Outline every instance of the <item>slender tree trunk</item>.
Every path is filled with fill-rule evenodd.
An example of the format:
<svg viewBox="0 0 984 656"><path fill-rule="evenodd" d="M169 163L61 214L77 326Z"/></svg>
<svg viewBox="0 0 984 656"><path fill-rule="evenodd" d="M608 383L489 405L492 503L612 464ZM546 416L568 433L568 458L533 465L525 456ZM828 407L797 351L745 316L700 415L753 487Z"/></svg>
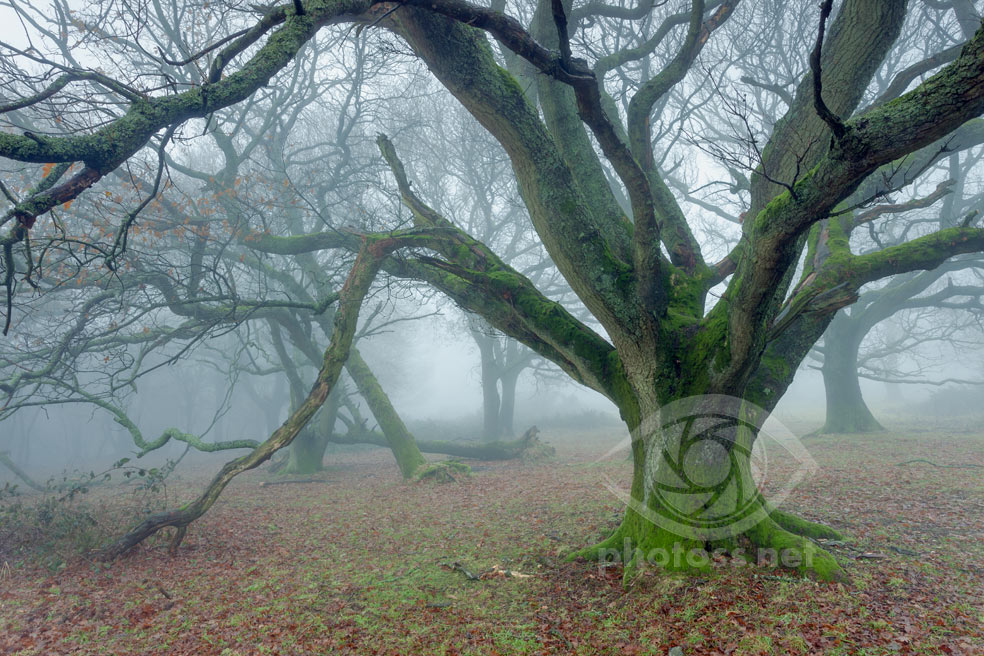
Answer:
<svg viewBox="0 0 984 656"><path fill-rule="evenodd" d="M501 436L500 414L502 401L498 390L499 368L495 358L494 339L482 334L478 334L473 330L473 336L479 348L480 353L481 383L483 398L483 438L488 441L495 440Z"/></svg>
<svg viewBox="0 0 984 656"><path fill-rule="evenodd" d="M404 478L413 478L426 463L413 437L397 413L385 392L355 347L350 349L346 368L379 425L396 459Z"/></svg>
<svg viewBox="0 0 984 656"><path fill-rule="evenodd" d="M305 428L290 445L287 463L283 470L284 474L311 474L324 470L324 457L329 441L326 437L332 434L336 422L339 403L337 385L318 414L309 426Z"/></svg>
<svg viewBox="0 0 984 656"><path fill-rule="evenodd" d="M875 432L884 430L865 403L861 390L858 373L858 355L860 342L864 334L851 320L851 316L841 313L831 323L824 340L824 359L822 371L826 395L826 421L820 432L853 434Z"/></svg>
<svg viewBox="0 0 984 656"><path fill-rule="evenodd" d="M499 434L502 437L511 437L515 435L514 421L515 409L515 401L517 382L521 371L520 369L506 371L500 378L502 390L501 397L501 403L498 416Z"/></svg>

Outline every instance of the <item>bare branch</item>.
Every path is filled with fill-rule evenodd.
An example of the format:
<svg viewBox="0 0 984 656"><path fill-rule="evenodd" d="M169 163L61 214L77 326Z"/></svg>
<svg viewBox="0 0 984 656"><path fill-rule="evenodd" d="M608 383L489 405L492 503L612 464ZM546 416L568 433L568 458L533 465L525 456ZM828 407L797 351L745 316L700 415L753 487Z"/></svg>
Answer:
<svg viewBox="0 0 984 656"><path fill-rule="evenodd" d="M826 22L831 12L833 0L824 0L821 6L820 21L816 42L810 58L810 65L812 74L814 107L818 115L830 128L836 139L842 139L845 134L845 128L842 120L829 110L822 97L822 85L821 54Z"/></svg>

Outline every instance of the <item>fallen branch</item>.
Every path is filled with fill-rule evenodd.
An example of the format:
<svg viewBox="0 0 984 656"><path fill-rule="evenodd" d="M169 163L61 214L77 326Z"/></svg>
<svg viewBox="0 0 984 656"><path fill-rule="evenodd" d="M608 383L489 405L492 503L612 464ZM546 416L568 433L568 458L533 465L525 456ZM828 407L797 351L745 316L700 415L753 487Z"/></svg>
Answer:
<svg viewBox="0 0 984 656"><path fill-rule="evenodd" d="M259 483L259 486L264 487L277 485L292 484L315 483L324 483L328 482L322 479L310 478L305 479L290 480L270 481L264 481Z"/></svg>
<svg viewBox="0 0 984 656"><path fill-rule="evenodd" d="M477 581L481 580L480 578L471 572L467 569L458 561L453 561L450 565L446 564L443 566L447 567L453 571L458 571L462 573L468 580Z"/></svg>

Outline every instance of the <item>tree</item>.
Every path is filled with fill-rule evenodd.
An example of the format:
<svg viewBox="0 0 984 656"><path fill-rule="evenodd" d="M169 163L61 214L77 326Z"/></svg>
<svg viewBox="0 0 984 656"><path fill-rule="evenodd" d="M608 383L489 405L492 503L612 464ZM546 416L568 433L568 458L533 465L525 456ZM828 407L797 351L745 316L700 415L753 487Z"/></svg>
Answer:
<svg viewBox="0 0 984 656"><path fill-rule="evenodd" d="M973 273L981 268L982 260L972 254L949 260L936 269L897 276L882 285L864 290L853 305L837 313L823 337L823 344L816 346L826 393L826 419L820 433L866 433L883 429L864 401L859 380L860 376L888 382L926 382L926 378L900 374L897 368L885 366L886 359L906 353L914 354L919 345L932 341L954 341L967 327L958 315L963 314L972 322L981 309L980 302L984 289ZM905 242L910 232L926 225L942 229L959 225L961 217L972 216L980 202L979 197L960 198L967 176L979 162L979 156L967 158L961 166L959 153L954 152L947 159L946 169L951 177L929 195L906 202L881 205L856 213L847 232L866 226L870 236L867 250L876 250ZM862 343L878 324L900 313L920 311L922 321L909 322L908 329L896 338L862 354ZM938 216L898 224L897 215L934 203L941 197L944 201ZM925 317L925 310L937 310L931 317Z"/></svg>
<svg viewBox="0 0 984 656"><path fill-rule="evenodd" d="M96 126L82 124L66 135L55 126L0 133L0 155L18 162L56 165L39 186L13 202L3 220L8 290L15 271L13 248L24 248L40 217L75 198L136 155L162 130L161 151L180 125L248 100L293 61L317 32L352 22L397 34L413 54L498 142L509 157L530 220L554 263L605 334L580 321L484 245L435 211L415 192L390 140L378 141L416 230L394 237L327 230L291 236L255 232L248 243L256 251L296 255L334 249L360 250L363 264L352 271L362 290L372 263L391 276L424 281L613 401L634 436L631 501L614 535L581 555L604 558L627 543L626 578L652 550L734 549L740 536L762 547L799 550L803 569L828 579L841 575L836 561L802 536L833 533L770 507L754 489L705 483L729 480L736 470L746 482L758 421L753 405L771 411L837 310L854 301L862 285L888 276L933 268L954 255L984 250L984 230L963 223L869 253L853 254L843 223L844 210L912 182L923 170L909 166L914 159L941 157L947 140L984 110L984 30L979 29L950 62L897 99L857 110L901 31L909 9L905 0L846 0L827 26L833 2L823 2L813 54L767 144L747 143L757 157L739 244L718 262L706 261L698 239L654 156L653 126L670 108L667 93L703 82L700 57L707 43L720 42L739 3L694 1L682 14L663 13L661 22L648 1L630 9L599 4L540 3L528 29L503 12L457 0L406 0L395 3L300 1L272 7L192 59L212 59L198 86L141 90L137 74L119 80L75 65L41 60L61 77L38 87L20 75L17 96L0 110L32 110L39 125L64 89L78 87L112 95L119 108ZM656 488L675 466L663 448L673 436L657 419L674 400L723 398L746 404L723 410L743 420L698 445L693 479L680 490L693 502L676 508ZM353 328L336 329L318 383L291 418L254 452L227 465L203 496L188 508L147 522L120 543L114 553L166 525L185 526L204 511L228 480L290 441L329 394ZM743 517L712 538L701 528L719 505L742 505ZM604 90L609 72L631 88L623 115ZM351 321L359 294L344 296L335 321ZM620 25L637 25L650 39L619 41ZM709 308L708 291L723 282L726 290ZM488 36L511 53L497 60ZM934 60L901 87L938 66ZM805 267L797 277L797 264L805 251Z"/></svg>
<svg viewBox="0 0 984 656"><path fill-rule="evenodd" d="M957 285L953 283L938 285L923 294L930 284L938 281L946 272L969 266L980 266L980 261L957 259L933 271L896 278L884 287L864 292L849 313L842 311L837 314L824 335L820 360L826 394L826 420L819 433L863 433L884 430L863 399L860 384L860 377L891 383L942 384L949 382L972 383L976 381L951 376L939 381L890 368L881 363L907 353L911 357L919 346L931 341L957 342L959 333L968 329L967 322L954 315L957 309L969 314L972 324L980 311L980 299L984 291L978 284ZM932 309L932 314L921 312L898 338L862 352L862 342L880 322L905 311Z"/></svg>

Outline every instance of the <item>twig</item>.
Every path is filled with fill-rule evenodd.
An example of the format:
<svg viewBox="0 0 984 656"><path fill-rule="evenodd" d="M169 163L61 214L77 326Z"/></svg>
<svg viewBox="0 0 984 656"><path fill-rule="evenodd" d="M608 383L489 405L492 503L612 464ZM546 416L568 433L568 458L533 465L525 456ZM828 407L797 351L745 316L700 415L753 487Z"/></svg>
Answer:
<svg viewBox="0 0 984 656"><path fill-rule="evenodd" d="M898 466L902 466L915 463L925 463L938 468L984 468L984 465L970 464L938 464L926 459L913 459L895 464Z"/></svg>
<svg viewBox="0 0 984 656"><path fill-rule="evenodd" d="M469 580L475 581L479 581L481 579L467 569L458 561L454 561L449 565L443 565L449 568L453 571L458 571L462 573Z"/></svg>

